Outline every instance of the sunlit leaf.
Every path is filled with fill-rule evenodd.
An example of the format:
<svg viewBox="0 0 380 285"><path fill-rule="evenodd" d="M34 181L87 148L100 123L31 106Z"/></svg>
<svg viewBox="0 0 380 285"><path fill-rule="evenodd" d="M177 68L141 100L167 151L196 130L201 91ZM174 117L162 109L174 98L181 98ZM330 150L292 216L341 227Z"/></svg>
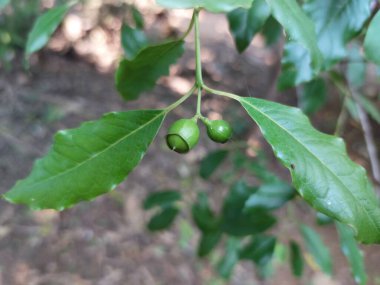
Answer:
<svg viewBox="0 0 380 285"><path fill-rule="evenodd" d="M354 163L347 154L344 142L342 139L322 133L313 128L309 120L299 109L260 99L240 97L239 101L259 126L265 138L272 147L276 156L284 166L290 170L294 186L301 196L315 209L350 226L355 230L356 238L360 241L366 243L380 243L380 210L377 198L368 179L364 168Z"/></svg>
<svg viewBox="0 0 380 285"><path fill-rule="evenodd" d="M169 67L176 62L179 57L181 57L184 51L182 40L178 40L145 47L131 60L125 59L121 61L117 70L115 80L117 89L121 95L126 100L136 100L142 92L150 90L155 86L157 80L162 76L169 74Z"/></svg>
<svg viewBox="0 0 380 285"><path fill-rule="evenodd" d="M55 137L53 147L44 158L37 160L30 175L25 179L20 181L8 192L3 197L10 202L29 205L33 209L50 208L60 210L70 207L79 202L92 199L113 189L124 180L127 176L140 162L157 133L167 112L160 110L138 110L140 111L118 112L106 114L100 120L85 123L76 129L60 131Z"/></svg>

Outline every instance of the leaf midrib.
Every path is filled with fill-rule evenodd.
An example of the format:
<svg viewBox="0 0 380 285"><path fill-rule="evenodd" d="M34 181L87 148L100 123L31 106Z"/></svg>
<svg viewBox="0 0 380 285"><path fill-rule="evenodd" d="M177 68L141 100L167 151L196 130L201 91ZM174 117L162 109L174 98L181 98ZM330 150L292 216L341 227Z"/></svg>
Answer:
<svg viewBox="0 0 380 285"><path fill-rule="evenodd" d="M331 173L333 177L336 177L336 180L347 189L347 191L358 203L363 210L366 214L371 222L375 227L379 233L379 228L378 228L376 223L373 221L366 208L361 204L353 193L350 192L348 187L343 183L339 177L335 175L333 171L326 165L309 149L303 144L295 137L291 135L288 130L284 128L265 113L260 110L250 103L243 98L239 101L243 101L250 106L267 118L267 119L271 121L286 133L298 143L314 157L321 165L326 167L327 170Z"/></svg>
<svg viewBox="0 0 380 285"><path fill-rule="evenodd" d="M108 146L106 148L78 164L77 164L73 167L68 169L53 176L49 176L48 178L40 180L38 182L30 184L29 187L34 187L39 184L44 183L45 183L50 180L58 178L58 177L66 174L80 167L93 159L97 158L99 156L107 151L112 148L119 143L140 130L144 128L148 125L154 122L160 116L166 114L164 113L166 112L162 111L160 113L145 123L126 135L116 141Z"/></svg>

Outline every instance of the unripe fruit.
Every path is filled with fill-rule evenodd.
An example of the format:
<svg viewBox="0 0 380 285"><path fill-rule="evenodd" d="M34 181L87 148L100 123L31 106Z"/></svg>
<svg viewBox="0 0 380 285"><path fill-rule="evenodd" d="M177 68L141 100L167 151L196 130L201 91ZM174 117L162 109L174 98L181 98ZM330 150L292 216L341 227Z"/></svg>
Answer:
<svg viewBox="0 0 380 285"><path fill-rule="evenodd" d="M198 143L200 135L199 127L194 119L180 119L172 124L169 129L166 139L167 144L170 149L179 153L186 153L190 151Z"/></svg>
<svg viewBox="0 0 380 285"><path fill-rule="evenodd" d="M221 143L225 143L231 138L232 134L232 129L231 125L227 122L223 120L206 120L205 122L207 129L207 133L210 139L216 142Z"/></svg>

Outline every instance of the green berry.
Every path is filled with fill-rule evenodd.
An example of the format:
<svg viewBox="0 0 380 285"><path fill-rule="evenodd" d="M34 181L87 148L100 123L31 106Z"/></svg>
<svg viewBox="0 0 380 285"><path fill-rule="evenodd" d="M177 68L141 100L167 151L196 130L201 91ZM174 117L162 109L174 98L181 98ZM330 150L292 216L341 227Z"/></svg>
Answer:
<svg viewBox="0 0 380 285"><path fill-rule="evenodd" d="M169 129L166 139L167 144L170 149L179 153L186 153L195 147L199 140L200 134L199 127L194 119L180 119L172 124Z"/></svg>
<svg viewBox="0 0 380 285"><path fill-rule="evenodd" d="M221 143L225 143L231 138L232 134L232 129L231 125L227 122L223 120L208 120L205 122L207 129L207 133L210 139L216 142Z"/></svg>

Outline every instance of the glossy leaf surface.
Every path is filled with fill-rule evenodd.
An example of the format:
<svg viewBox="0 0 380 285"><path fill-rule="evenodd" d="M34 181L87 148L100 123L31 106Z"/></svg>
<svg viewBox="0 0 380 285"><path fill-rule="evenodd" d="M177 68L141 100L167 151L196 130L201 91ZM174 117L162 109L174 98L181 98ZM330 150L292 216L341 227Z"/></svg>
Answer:
<svg viewBox="0 0 380 285"><path fill-rule="evenodd" d="M366 57L378 65L380 65L380 52L379 54L380 46L379 36L380 24L380 12L377 12L375 16L372 20L367 31L365 38L364 45L364 49Z"/></svg>
<svg viewBox="0 0 380 285"><path fill-rule="evenodd" d="M350 265L352 273L357 284L363 285L367 284L367 277L364 260L363 254L359 248L356 241L355 242L354 236L351 229L344 225L340 223L335 223L339 234L340 240L340 244L342 251L346 257Z"/></svg>
<svg viewBox="0 0 380 285"><path fill-rule="evenodd" d="M240 97L239 100L248 113L259 126L265 138L272 147L275 154L282 164L290 170L294 186L301 196L315 209L352 227L355 231L357 240L366 243L380 243L380 210L377 199L367 177L364 168L354 163L348 156L342 139L322 133L313 128L309 120L299 109L260 99Z"/></svg>
<svg viewBox="0 0 380 285"><path fill-rule="evenodd" d="M26 46L26 55L28 56L44 47L48 42L52 34L53 34L68 12L72 5L70 4L65 4L51 9L40 16L38 18L34 24L32 29L29 34Z"/></svg>
<svg viewBox="0 0 380 285"><path fill-rule="evenodd" d="M249 46L252 41L254 37L262 28L270 15L270 9L264 0L255 0L252 5L250 9L239 8L231 12L227 15L229 23L230 30L234 38L237 49L241 53Z"/></svg>
<svg viewBox="0 0 380 285"><path fill-rule="evenodd" d="M217 1L213 0L180 0L182 1L174 0L156 0L157 4L163 7L173 9L181 9L200 8L204 8L204 9L215 13L228 12L234 9L241 7L248 9L251 5L253 0L221 0Z"/></svg>
<svg viewBox="0 0 380 285"><path fill-rule="evenodd" d="M9 202L28 205L33 209L40 209L49 208L62 210L82 201L90 200L113 189L124 180L129 173L138 165L157 133L165 116L165 112L161 110L143 110L139 111L117 112L106 114L100 120L84 123L79 128L61 131L56 134L52 148L44 158L37 160L30 175L25 179L20 181L8 192L4 196Z"/></svg>
<svg viewBox="0 0 380 285"><path fill-rule="evenodd" d="M320 235L311 228L305 225L301 225L301 232L306 246L308 250L312 255L315 260L320 267L323 272L331 276L333 272L333 268L331 255L329 250L321 239Z"/></svg>
<svg viewBox="0 0 380 285"><path fill-rule="evenodd" d="M169 67L177 61L179 57L181 57L184 51L183 44L183 40L173 41L161 44L149 46L141 50L132 60L126 59L121 61L117 70L115 80L117 89L121 95L126 100L136 100L142 92L150 90L155 86L157 80L162 76L169 74Z"/></svg>

